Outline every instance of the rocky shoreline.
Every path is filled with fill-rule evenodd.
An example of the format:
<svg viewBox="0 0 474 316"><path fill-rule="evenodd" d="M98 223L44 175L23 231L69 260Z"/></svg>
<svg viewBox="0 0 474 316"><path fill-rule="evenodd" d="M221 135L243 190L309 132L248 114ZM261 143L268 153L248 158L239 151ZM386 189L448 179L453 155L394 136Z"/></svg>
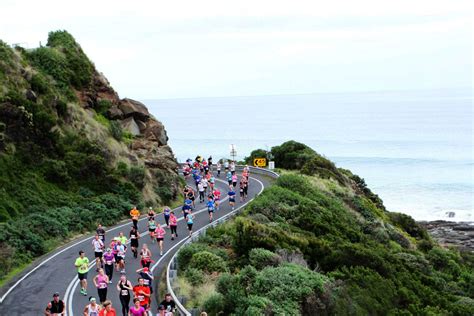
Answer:
<svg viewBox="0 0 474 316"><path fill-rule="evenodd" d="M427 229L427 230L434 240L438 241L441 245L446 246L456 246L463 250L474 252L474 222L456 222L440 220L436 221L422 221L418 222L421 226Z"/></svg>

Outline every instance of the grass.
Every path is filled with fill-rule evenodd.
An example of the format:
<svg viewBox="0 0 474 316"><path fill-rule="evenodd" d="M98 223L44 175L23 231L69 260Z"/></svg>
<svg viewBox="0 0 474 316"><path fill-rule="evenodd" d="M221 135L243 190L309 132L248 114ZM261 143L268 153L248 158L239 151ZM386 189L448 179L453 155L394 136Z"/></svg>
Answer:
<svg viewBox="0 0 474 316"><path fill-rule="evenodd" d="M186 302L185 307L189 309L194 308L198 308L202 307L205 301L212 295L216 293L215 284L215 280L211 277L207 276L203 284L196 286L191 285L187 280L183 277L178 278L179 292L178 294L183 296L187 298Z"/></svg>
<svg viewBox="0 0 474 316"><path fill-rule="evenodd" d="M22 272L25 269L32 263L30 262L26 262L19 265L7 273L4 277L0 279L0 287L2 287L13 278L18 274Z"/></svg>

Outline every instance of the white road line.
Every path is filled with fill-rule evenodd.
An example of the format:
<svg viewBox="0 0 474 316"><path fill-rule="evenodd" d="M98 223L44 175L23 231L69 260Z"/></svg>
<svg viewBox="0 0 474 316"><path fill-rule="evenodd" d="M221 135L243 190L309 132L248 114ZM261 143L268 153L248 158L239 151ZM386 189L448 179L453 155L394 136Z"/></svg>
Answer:
<svg viewBox="0 0 474 316"><path fill-rule="evenodd" d="M76 290L77 286L79 285L79 281L76 276L69 284L66 290L65 294L63 298L67 306L69 316L74 316L72 305L74 295L73 295ZM193 213L197 215L207 210L207 207ZM97 261L93 260L89 265L89 269L95 265ZM215 181L219 181L227 185L229 183L223 180L217 179ZM150 232L146 231L142 234L142 236L146 235ZM179 221L185 220L181 216L178 220ZM166 256L163 256L157 261L159 262ZM116 228L122 227L130 223L127 223ZM222 202L228 199L227 197L221 200ZM177 210L182 207L178 207L173 210ZM94 238L92 237L82 241ZM175 247L171 247L167 252L173 248ZM140 221L145 219L143 217ZM255 179L260 182L259 180Z"/></svg>

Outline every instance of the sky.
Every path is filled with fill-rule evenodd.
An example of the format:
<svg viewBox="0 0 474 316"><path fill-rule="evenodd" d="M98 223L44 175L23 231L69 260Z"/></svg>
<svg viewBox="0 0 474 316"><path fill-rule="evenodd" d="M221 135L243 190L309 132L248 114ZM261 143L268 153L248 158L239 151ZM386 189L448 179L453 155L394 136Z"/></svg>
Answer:
<svg viewBox="0 0 474 316"><path fill-rule="evenodd" d="M65 29L73 35L99 70L104 73L120 96L143 100L152 99L263 95L430 89L472 88L473 58L472 49L474 0L396 0L300 1L296 0L182 1L120 1L68 1L44 0L40 1L2 0L0 4L0 39L10 44L19 43L29 49L46 43L48 31Z"/></svg>

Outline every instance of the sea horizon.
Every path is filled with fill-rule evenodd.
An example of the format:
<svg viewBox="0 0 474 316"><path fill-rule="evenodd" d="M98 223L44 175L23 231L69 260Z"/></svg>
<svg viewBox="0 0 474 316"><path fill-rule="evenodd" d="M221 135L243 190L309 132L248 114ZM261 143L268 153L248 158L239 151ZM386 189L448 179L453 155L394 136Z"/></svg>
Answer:
<svg viewBox="0 0 474 316"><path fill-rule="evenodd" d="M177 159L181 162L198 154L217 158L230 157L228 150L230 143L237 146L237 160L241 160L253 150L259 148L270 150L272 146L291 140L302 142L335 162L337 166L348 169L365 179L369 187L384 200L387 209L408 214L419 220L434 220L473 221L474 187L472 179L474 164L472 149L472 91L468 88L450 89L301 94L261 96L217 97L141 100L148 106L151 113L164 124L169 136L169 143ZM448 218L447 212L455 212L455 218Z"/></svg>

